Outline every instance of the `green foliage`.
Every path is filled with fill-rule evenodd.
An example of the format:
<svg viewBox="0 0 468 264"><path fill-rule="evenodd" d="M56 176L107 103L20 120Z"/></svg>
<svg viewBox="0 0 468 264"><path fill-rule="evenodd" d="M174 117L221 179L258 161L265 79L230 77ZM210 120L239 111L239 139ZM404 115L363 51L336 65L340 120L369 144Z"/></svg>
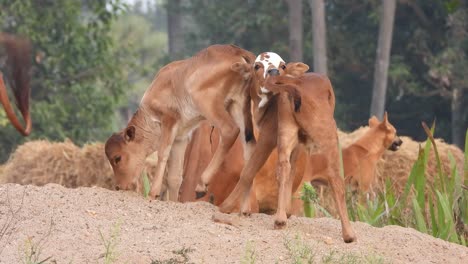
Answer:
<svg viewBox="0 0 468 264"><path fill-rule="evenodd" d="M33 130L31 138L47 138L55 140L62 140L67 137L78 143L96 140L103 140L112 132L114 107L123 96L124 83L121 77L121 71L124 66L119 56L114 56L112 48L114 44L109 32L113 22L124 7L119 0L95 1L80 1L66 0L50 1L20 0L12 1L0 0L0 30L26 36L31 40L35 57L33 66L31 87ZM3 147L0 159L5 160L11 148L24 140L10 127L0 131L1 143Z"/></svg>
<svg viewBox="0 0 468 264"><path fill-rule="evenodd" d="M187 30L186 41L187 51L191 54L211 44L220 43L220 44L231 43L238 45L255 53L265 52L268 48L280 54L286 59L288 46L286 33L288 28L287 17L283 14L287 7L285 1L249 1L239 0L227 1L205 0L194 0L187 3L184 7L186 13L190 14L194 21L194 25Z"/></svg>
<svg viewBox="0 0 468 264"><path fill-rule="evenodd" d="M129 115L134 112L138 106L142 96L154 77L156 73L167 61L167 33L155 29L156 25L152 24L151 18L148 15L137 10L133 10L117 18L111 29L111 34L115 44L112 52L125 61L129 62L129 65L122 70L121 78L127 81L127 88L124 92L126 100L121 103L121 112L125 113L118 128L119 129L128 122Z"/></svg>

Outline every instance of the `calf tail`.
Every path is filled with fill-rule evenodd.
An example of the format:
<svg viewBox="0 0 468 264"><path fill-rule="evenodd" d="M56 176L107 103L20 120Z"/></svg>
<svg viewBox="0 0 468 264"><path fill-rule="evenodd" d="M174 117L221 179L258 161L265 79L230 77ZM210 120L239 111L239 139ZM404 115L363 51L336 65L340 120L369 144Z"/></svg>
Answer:
<svg viewBox="0 0 468 264"><path fill-rule="evenodd" d="M12 124L22 135L26 136L30 134L32 125L29 109L30 85L29 70L31 66L30 61L30 53L31 49L30 42L27 40L19 37L15 37L4 33L0 33L0 44L3 44L6 50L8 57L7 63L12 75L13 81L11 85L15 99L16 104L22 115L26 126L23 127L16 116L10 103L1 72L0 74L0 101L4 108L8 118Z"/></svg>
<svg viewBox="0 0 468 264"><path fill-rule="evenodd" d="M275 94L282 92L286 92L293 98L294 106L294 111L299 112L301 107L302 101L301 94L298 88L298 84L296 79L290 77L282 76L270 76L267 80L265 86L266 88Z"/></svg>

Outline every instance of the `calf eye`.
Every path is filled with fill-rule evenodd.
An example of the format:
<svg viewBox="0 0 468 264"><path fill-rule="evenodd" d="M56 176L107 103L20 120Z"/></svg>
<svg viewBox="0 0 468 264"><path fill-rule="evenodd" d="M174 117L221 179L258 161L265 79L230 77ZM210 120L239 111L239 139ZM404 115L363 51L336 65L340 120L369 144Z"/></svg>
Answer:
<svg viewBox="0 0 468 264"><path fill-rule="evenodd" d="M260 67L260 65L256 64L254 67L255 70L258 70Z"/></svg>
<svg viewBox="0 0 468 264"><path fill-rule="evenodd" d="M115 164L118 164L121 160L121 156L116 156L114 159Z"/></svg>
<svg viewBox="0 0 468 264"><path fill-rule="evenodd" d="M285 67L287 66L283 65L280 67L284 70L287 68Z"/></svg>

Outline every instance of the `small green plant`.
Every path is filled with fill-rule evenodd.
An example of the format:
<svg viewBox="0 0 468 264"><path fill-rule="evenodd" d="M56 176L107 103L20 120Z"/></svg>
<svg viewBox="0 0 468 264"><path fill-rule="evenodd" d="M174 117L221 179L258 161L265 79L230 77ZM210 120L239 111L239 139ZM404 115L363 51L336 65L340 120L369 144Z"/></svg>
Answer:
<svg viewBox="0 0 468 264"><path fill-rule="evenodd" d="M294 239L285 238L284 244L288 252L291 262L289 263L299 264L306 263L311 264L309 263L314 263L314 260L316 253L312 251L311 247L304 243L299 236L300 235L296 235Z"/></svg>
<svg viewBox="0 0 468 264"><path fill-rule="evenodd" d="M307 182L303 185L301 193L301 197L300 197L303 202L304 210L304 214L307 218L308 217L312 218L316 216L316 208L315 206L318 202L318 197L317 193L315 189L310 183Z"/></svg>
<svg viewBox="0 0 468 264"><path fill-rule="evenodd" d="M242 264L252 264L256 263L257 255L255 250L255 246L251 241L247 241L246 246L245 252L243 257L241 261Z"/></svg>
<svg viewBox="0 0 468 264"><path fill-rule="evenodd" d="M39 242L35 242L31 237L28 237L25 242L24 247L23 256L23 260L22 260L24 264L41 264L45 263L51 258L50 256L41 260L40 261L43 247L43 244Z"/></svg>
<svg viewBox="0 0 468 264"><path fill-rule="evenodd" d="M147 198L150 191L150 182L146 172L144 170L141 175L143 184L143 194L145 198Z"/></svg>
<svg viewBox="0 0 468 264"><path fill-rule="evenodd" d="M154 260L150 263L153 264L191 264L191 262L189 262L189 258L188 254L195 251L193 250L195 249L183 247L183 248L178 250L174 250L171 252L177 256L175 257L171 257L170 259L164 260Z"/></svg>
<svg viewBox="0 0 468 264"><path fill-rule="evenodd" d="M36 242L32 237L28 237L25 241L24 246L21 253L22 259L23 264L41 264L46 263L52 258L51 256L44 258L41 255L44 247L49 237L53 230L54 223L52 219L50 224L49 229L45 235Z"/></svg>
<svg viewBox="0 0 468 264"><path fill-rule="evenodd" d="M363 263L370 264L381 264L385 263L384 259L380 256L375 255L371 255L363 257L362 255L357 255L356 253L348 252L340 252L336 250L332 250L327 253L328 254L323 255L321 259L321 263L328 264L328 263L332 264L336 263L351 264L359 264Z"/></svg>
<svg viewBox="0 0 468 264"><path fill-rule="evenodd" d="M114 224L110 231L110 234L108 238L105 237L101 230L99 230L99 234L102 242L104 246L105 250L102 256L104 260L104 264L108 264L113 263L117 260L118 256L116 249L118 245L119 241L120 229L120 223L115 223L117 224Z"/></svg>

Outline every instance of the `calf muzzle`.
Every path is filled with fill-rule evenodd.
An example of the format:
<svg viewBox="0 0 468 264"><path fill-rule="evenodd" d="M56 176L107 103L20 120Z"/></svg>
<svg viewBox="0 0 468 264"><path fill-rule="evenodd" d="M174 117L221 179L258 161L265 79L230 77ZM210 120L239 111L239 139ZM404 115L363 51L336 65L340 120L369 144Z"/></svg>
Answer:
<svg viewBox="0 0 468 264"><path fill-rule="evenodd" d="M388 149L392 151L397 151L399 149L403 142L398 136L392 143Z"/></svg>
<svg viewBox="0 0 468 264"><path fill-rule="evenodd" d="M268 75L273 76L278 76L280 73L278 69L271 69L267 71Z"/></svg>

